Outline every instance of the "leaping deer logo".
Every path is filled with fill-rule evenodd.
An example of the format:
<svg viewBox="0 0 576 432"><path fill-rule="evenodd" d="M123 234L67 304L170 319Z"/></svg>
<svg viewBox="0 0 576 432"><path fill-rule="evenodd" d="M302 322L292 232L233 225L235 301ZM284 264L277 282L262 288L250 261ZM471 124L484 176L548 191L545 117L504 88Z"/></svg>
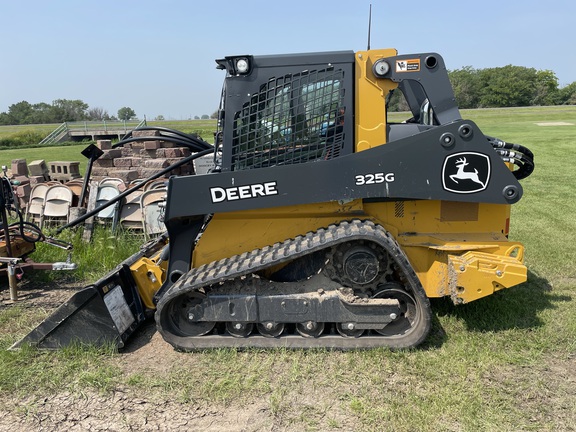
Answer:
<svg viewBox="0 0 576 432"><path fill-rule="evenodd" d="M470 180L480 185L484 188L486 187L484 183L480 180L478 175L478 171L475 167L473 171L465 171L464 168L469 165L465 157L463 157L455 162L455 166L456 166L458 170L456 174L453 174L449 176L451 180L458 184L458 180Z"/></svg>
<svg viewBox="0 0 576 432"><path fill-rule="evenodd" d="M453 193L462 194L467 194L479 192L486 189L490 181L491 173L491 166L490 159L488 155L476 152L469 151L456 153L447 156L444 160L442 171L442 185L445 190Z"/></svg>

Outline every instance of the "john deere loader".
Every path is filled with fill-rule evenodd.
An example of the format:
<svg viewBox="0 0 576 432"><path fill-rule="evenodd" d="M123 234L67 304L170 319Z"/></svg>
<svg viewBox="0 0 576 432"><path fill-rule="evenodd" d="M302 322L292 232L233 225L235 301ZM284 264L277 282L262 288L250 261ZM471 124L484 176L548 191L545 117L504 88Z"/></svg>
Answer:
<svg viewBox="0 0 576 432"><path fill-rule="evenodd" d="M147 245L99 281L81 291L17 345L25 342L43 348L56 348L74 341L93 343L112 341L121 347L140 324L153 314L162 338L179 350L225 347L267 347L356 349L377 347L408 348L422 343L430 331L432 313L429 298L448 297L456 304L464 304L527 281L523 244L509 240L510 208L524 194L519 181L534 170L533 155L527 148L485 135L474 122L461 118L441 55L431 53L400 55L391 49L268 56L236 55L217 60L218 68L226 72L214 145L180 132L158 128L164 140L191 148L194 154L183 162L212 153L214 167L208 174L169 177L164 220L167 233ZM400 92L411 112L402 124L389 121L388 104ZM128 138L117 145L145 138Z"/></svg>

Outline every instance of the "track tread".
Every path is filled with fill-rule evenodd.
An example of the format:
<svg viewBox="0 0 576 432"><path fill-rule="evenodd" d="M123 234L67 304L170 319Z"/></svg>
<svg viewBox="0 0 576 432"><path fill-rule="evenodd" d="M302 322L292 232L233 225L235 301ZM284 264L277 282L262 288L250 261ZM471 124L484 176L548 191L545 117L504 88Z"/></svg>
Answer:
<svg viewBox="0 0 576 432"><path fill-rule="evenodd" d="M183 337L172 333L163 326L162 314L165 306L178 297L211 285L245 276L267 268L343 242L363 239L376 242L388 252L398 268L404 283L408 285L425 309L426 328L423 335L419 337L408 346L415 346L425 338L430 328L430 305L418 278L404 253L392 235L381 226L369 221L356 220L346 221L278 243L213 262L191 270L180 278L159 300L155 317L158 330L165 340L181 351L225 346L236 347L292 347L296 348L313 347L322 347L344 349L371 348L381 346L396 348L405 348L405 342L394 338L378 336L373 337L363 336L359 338L346 338L338 336L323 336L316 338L299 338L304 341L295 341L292 336L283 336L260 341L260 337L238 338L215 335L208 335L197 337Z"/></svg>

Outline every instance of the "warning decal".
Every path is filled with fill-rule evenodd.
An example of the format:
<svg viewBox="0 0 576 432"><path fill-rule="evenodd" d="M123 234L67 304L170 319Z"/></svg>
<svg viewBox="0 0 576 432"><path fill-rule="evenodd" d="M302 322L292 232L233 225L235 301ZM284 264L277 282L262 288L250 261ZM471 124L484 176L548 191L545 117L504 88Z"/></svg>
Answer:
<svg viewBox="0 0 576 432"><path fill-rule="evenodd" d="M420 59L404 59L402 60L397 60L396 63L396 72L415 72L420 71Z"/></svg>
<svg viewBox="0 0 576 432"><path fill-rule="evenodd" d="M116 285L109 293L104 296L104 301L108 310L119 333L122 334L134 323L135 319L126 301L121 288L120 285Z"/></svg>

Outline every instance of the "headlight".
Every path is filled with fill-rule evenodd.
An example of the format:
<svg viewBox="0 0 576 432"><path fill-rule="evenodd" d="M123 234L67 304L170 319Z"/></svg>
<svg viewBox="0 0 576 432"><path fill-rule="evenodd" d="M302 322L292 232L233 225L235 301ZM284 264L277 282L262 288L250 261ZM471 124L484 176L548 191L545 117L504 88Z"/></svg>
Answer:
<svg viewBox="0 0 576 432"><path fill-rule="evenodd" d="M249 70L249 64L248 59L244 58L241 58L236 61L236 69L237 73L242 74L246 74Z"/></svg>

